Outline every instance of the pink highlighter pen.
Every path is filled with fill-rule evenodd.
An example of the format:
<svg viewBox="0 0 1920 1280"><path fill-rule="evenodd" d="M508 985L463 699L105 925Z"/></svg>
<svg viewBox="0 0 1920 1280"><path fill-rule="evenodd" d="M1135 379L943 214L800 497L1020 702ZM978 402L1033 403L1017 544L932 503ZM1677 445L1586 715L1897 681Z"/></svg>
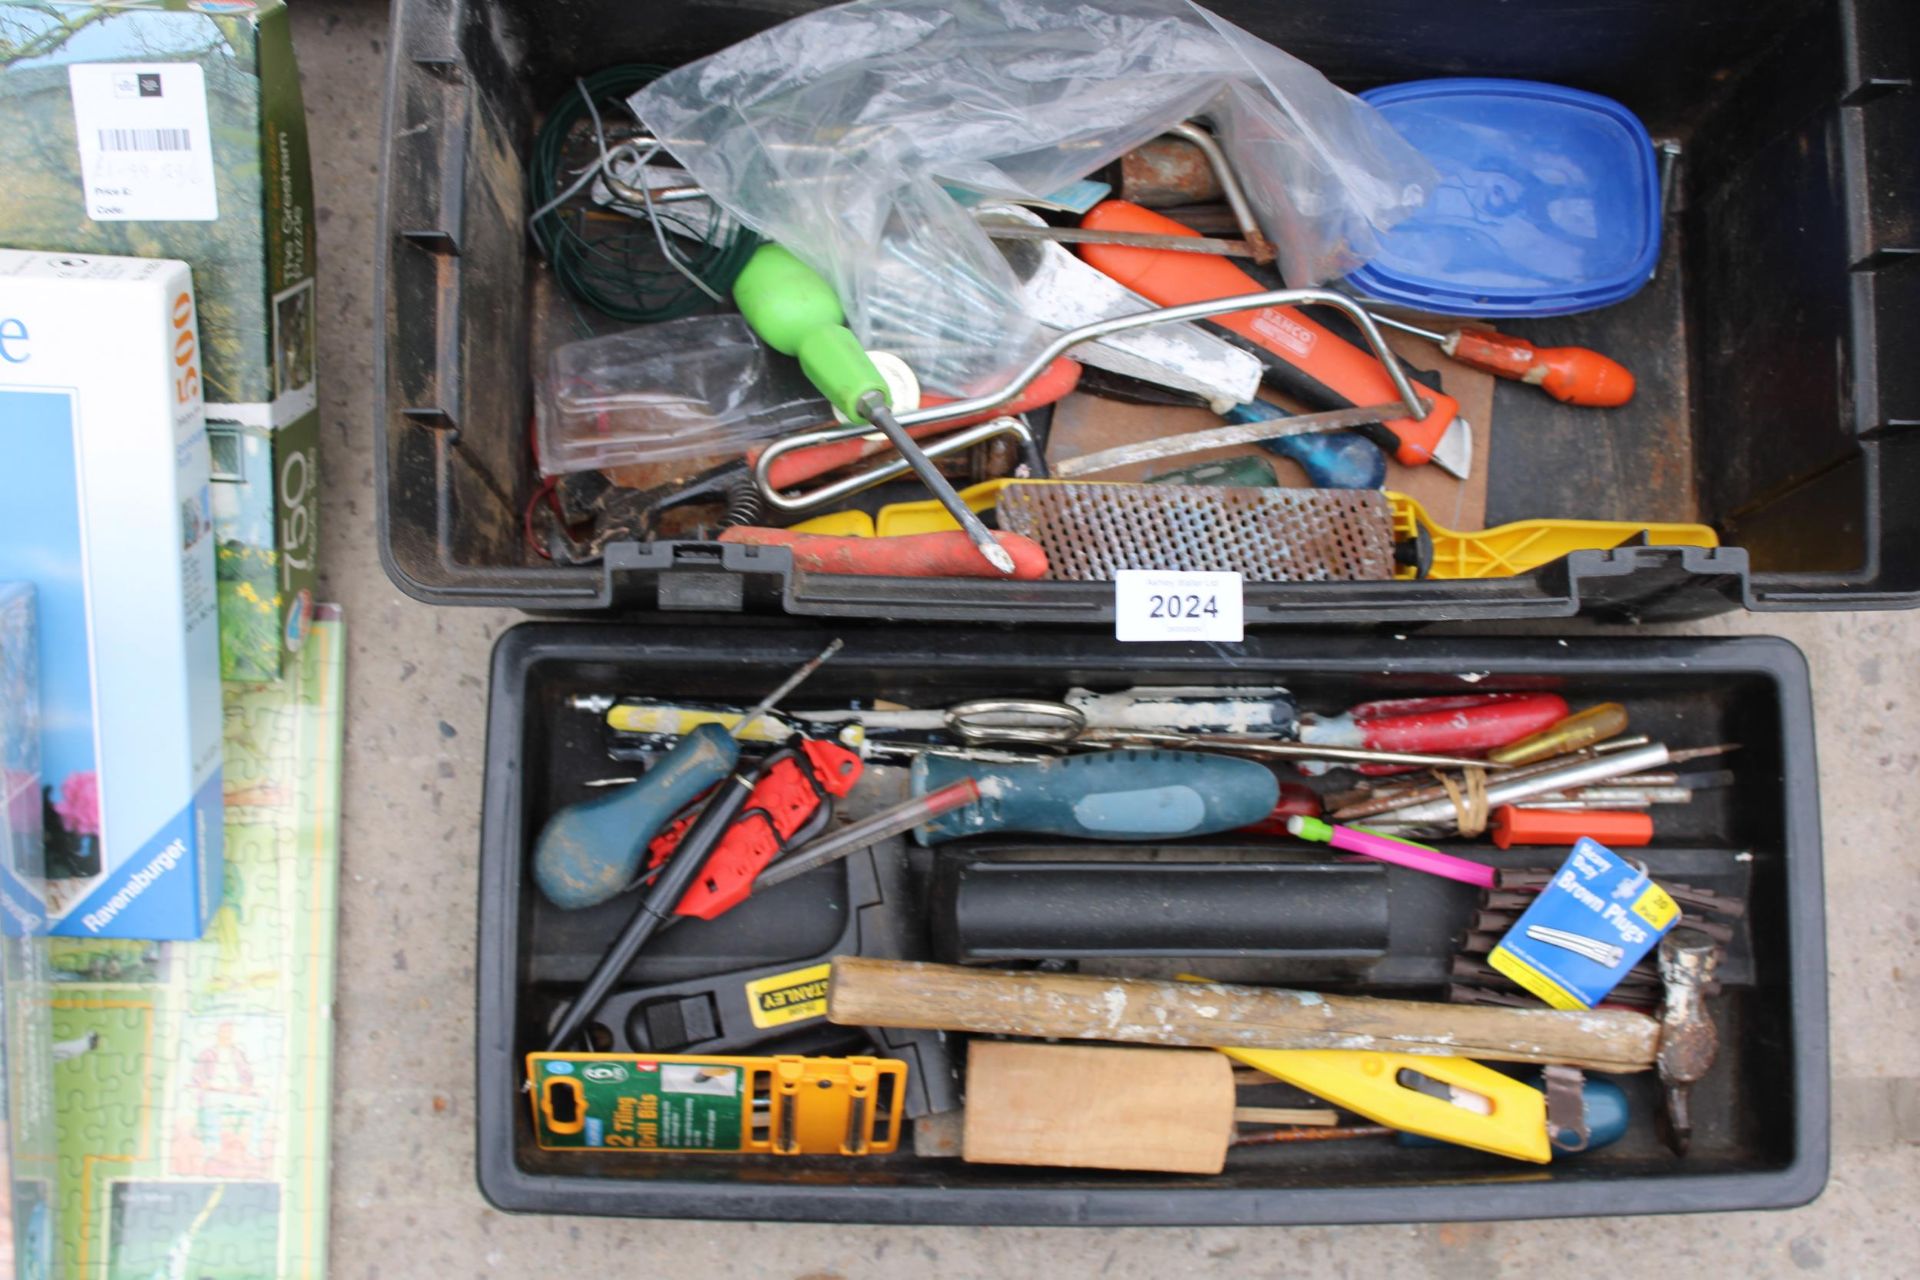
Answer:
<svg viewBox="0 0 1920 1280"><path fill-rule="evenodd" d="M1298 815L1287 818L1287 829L1293 836L1309 841L1329 844L1334 848L1488 889L1495 886L1495 872L1493 868L1435 850L1427 846L1367 831L1361 828L1327 823L1317 818Z"/></svg>

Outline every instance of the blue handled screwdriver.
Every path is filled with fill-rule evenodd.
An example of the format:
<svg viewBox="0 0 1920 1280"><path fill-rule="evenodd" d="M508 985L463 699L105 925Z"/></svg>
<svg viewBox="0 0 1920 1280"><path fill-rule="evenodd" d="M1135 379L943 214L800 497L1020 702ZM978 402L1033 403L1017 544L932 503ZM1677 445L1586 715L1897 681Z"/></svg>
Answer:
<svg viewBox="0 0 1920 1280"><path fill-rule="evenodd" d="M1269 453L1298 463L1315 488L1379 489L1386 482L1387 460L1384 451L1360 434L1352 432L1329 432L1280 437L1259 442L1259 448ZM1231 408L1221 416L1229 423L1248 423L1286 419L1293 415L1265 401L1257 400Z"/></svg>
<svg viewBox="0 0 1920 1280"><path fill-rule="evenodd" d="M727 729L716 723L705 723L690 731L638 781L554 812L543 827L534 845L533 873L537 886L557 906L575 910L612 899L632 885L658 831L706 790L726 777L739 759L738 736L835 654L843 643L838 638Z"/></svg>
<svg viewBox="0 0 1920 1280"><path fill-rule="evenodd" d="M1264 451L1299 464L1313 488L1379 488L1386 482L1386 453L1361 433L1344 431L1286 436L1259 442ZM1128 403L1202 407L1213 407L1201 396L1110 371L1089 367L1082 370L1078 391ZM1283 420L1292 415L1276 405L1258 400L1232 407L1220 415L1224 421L1236 424Z"/></svg>

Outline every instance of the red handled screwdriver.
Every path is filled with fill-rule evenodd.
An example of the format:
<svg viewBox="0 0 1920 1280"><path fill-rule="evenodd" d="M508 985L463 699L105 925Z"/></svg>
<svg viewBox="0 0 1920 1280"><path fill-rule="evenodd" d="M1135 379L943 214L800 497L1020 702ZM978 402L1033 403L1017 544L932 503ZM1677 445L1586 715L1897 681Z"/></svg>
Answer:
<svg viewBox="0 0 1920 1280"><path fill-rule="evenodd" d="M1375 322L1435 343L1446 356L1468 366L1504 378L1535 385L1563 403L1595 407L1615 407L1631 399L1636 386L1633 374L1613 359L1584 347L1537 348L1525 340L1496 332L1465 329L1437 332L1373 311Z"/></svg>

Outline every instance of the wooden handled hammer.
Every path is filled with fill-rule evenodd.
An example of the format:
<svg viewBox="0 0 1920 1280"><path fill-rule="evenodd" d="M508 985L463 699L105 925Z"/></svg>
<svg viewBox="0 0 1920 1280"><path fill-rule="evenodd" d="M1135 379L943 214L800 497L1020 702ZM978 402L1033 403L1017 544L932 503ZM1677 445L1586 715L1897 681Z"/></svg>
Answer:
<svg viewBox="0 0 1920 1280"><path fill-rule="evenodd" d="M836 1024L960 1031L1014 1036L1210 1047L1373 1050L1534 1063L1565 1063L1612 1074L1653 1069L1661 1047L1662 1023L1641 1013L1607 1009L1576 1012L1442 1004L1219 984L993 970L845 956L833 960L827 1018Z"/></svg>

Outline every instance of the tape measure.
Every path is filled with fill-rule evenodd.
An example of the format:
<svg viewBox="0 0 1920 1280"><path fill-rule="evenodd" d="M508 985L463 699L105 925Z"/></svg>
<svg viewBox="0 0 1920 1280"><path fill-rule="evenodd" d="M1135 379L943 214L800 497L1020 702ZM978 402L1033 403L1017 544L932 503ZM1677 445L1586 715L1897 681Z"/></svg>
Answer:
<svg viewBox="0 0 1920 1280"><path fill-rule="evenodd" d="M890 1153L898 1147L907 1070L905 1062L867 1057L634 1055L589 1053L531 1053L526 1060L537 1145L545 1151L727 1152L784 1155L820 1154L854 1156Z"/></svg>

